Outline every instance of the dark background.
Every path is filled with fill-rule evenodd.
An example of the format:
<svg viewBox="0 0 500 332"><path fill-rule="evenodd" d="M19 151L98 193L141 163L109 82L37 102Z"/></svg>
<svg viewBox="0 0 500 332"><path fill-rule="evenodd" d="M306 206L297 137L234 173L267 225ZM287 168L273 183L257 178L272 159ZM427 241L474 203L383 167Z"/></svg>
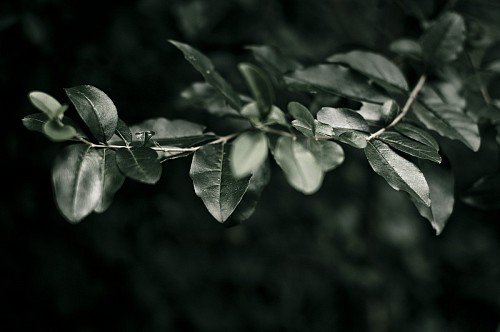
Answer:
<svg viewBox="0 0 500 332"><path fill-rule="evenodd" d="M0 331L416 331L496 331L500 320L500 227L498 210L486 211L475 209L457 200L453 214L442 235L436 236L429 223L420 216L404 194L394 191L372 171L360 151L346 148L346 163L326 176L322 190L309 197L292 190L276 167L253 217L241 225L226 229L211 217L194 191L188 174L190 157L166 162L160 183L152 187L128 180L109 209L103 214L93 214L75 226L62 219L53 201L50 180L51 165L64 143L55 143L22 127L21 118L36 111L26 97L31 90L42 90L67 103L63 88L83 84L94 85L107 93L116 104L121 118L130 124L158 116L187 119L203 123L216 131L225 129L218 119L180 103L179 92L201 77L166 39L175 39L193 45L209 56L223 75L241 89L241 79L235 65L241 61L254 61L244 46L254 44L270 44L308 64L340 50L363 47L387 54L389 42L397 37L420 35L422 18L430 20L449 5L446 1L223 0L129 0L117 1L7 0L0 3L0 85L2 128L0 140L3 187L0 205L0 282ZM476 155L454 142L446 142L456 160L457 192L468 187L478 177L498 169L498 148L492 135ZM499 23L500 14L480 5L489 1L457 2L465 15Z"/></svg>

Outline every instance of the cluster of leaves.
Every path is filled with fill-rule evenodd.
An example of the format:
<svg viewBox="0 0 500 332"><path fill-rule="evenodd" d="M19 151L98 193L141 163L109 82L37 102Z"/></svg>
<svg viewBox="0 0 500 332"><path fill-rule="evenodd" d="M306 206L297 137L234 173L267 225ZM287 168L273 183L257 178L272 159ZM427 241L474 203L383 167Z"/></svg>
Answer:
<svg viewBox="0 0 500 332"><path fill-rule="evenodd" d="M453 210L455 200L454 177L449 165L443 165L439 141L444 138L458 140L474 152L481 146L480 126L484 124L496 126L500 117L500 110L487 91L487 82L499 68L500 56L494 43L472 43L466 22L458 13L446 12L429 26L419 40L403 39L394 41L390 46L394 59L365 49L334 54L320 63L306 66L269 46L248 46L257 63L239 63L238 68L249 94L239 93L216 69L210 59L192 46L176 41L170 40L206 81L195 83L182 92L182 97L213 115L222 118L234 117L244 120L245 125L238 131L223 137L207 131L203 125L183 120L150 119L130 127L119 117L115 105L104 92L90 85L81 85L64 90L85 125L85 130L65 115L67 108L45 92L36 91L29 94L31 102L41 112L24 117L23 122L28 129L41 132L54 141L70 141L54 163L52 180L57 206L69 222L78 222L91 213L105 211L127 177L147 184L154 184L161 178L162 162L176 158L192 156L190 173L196 195L201 198L211 215L221 223L241 222L251 216L271 175L270 163L274 160L293 189L309 195L317 192L321 187L325 174L341 165L345 157L343 145L363 150L369 164L392 188L406 192L422 216L429 220L437 234L441 233ZM480 179L468 200L473 203L488 187L488 179ZM297 94L297 100L287 100L281 109L276 97L279 90ZM346 100L362 105L356 109L346 107ZM305 96L311 101L307 106L300 102Z"/></svg>

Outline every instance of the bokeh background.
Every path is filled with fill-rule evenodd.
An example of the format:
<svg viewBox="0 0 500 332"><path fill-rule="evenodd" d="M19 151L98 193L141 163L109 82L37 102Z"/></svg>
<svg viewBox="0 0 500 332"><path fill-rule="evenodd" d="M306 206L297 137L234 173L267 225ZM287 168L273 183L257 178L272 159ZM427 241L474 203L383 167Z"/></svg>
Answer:
<svg viewBox="0 0 500 332"><path fill-rule="evenodd" d="M213 220L194 191L188 174L190 157L166 162L161 180L155 187L127 181L106 213L92 215L74 226L59 215L52 197L50 177L52 163L64 143L53 143L38 133L27 131L21 124L22 117L35 112L26 95L33 90L44 91L67 103L63 88L83 84L94 85L107 93L117 106L121 118L130 124L154 117L179 118L200 122L217 132L225 130L221 120L183 103L178 96L185 87L202 78L166 39L175 39L193 45L211 58L220 72L240 90L242 83L236 66L239 61L254 61L244 46L266 44L275 46L304 63L317 61L337 51L361 47L388 54L389 41L402 36L415 37L422 31L421 20L431 19L453 2L466 17L483 19L494 25L500 22L500 9L495 1L327 0L124 0L120 1L6 0L0 2L0 85L2 128L0 139L3 190L0 202L0 331L20 331L305 331L430 332L453 331L496 332L500 321L500 215L498 210L481 210L456 201L454 213L441 236L437 236L404 195L391 189L380 177L374 175L361 152L346 147L346 163L327 175L321 191L308 197L292 190L274 164L272 176L254 215L240 226L226 227ZM498 170L498 148L492 131L477 154L472 153L453 142L446 142L457 178L457 192L469 187L478 177Z"/></svg>

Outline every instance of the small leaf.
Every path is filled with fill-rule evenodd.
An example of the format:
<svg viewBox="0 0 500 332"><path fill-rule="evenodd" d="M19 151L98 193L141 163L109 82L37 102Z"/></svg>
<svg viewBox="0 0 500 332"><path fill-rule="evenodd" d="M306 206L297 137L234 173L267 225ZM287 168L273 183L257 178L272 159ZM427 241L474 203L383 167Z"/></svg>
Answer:
<svg viewBox="0 0 500 332"><path fill-rule="evenodd" d="M453 139L459 140L472 150L477 151L480 145L480 138L478 125L475 123L466 115L461 111L450 105L434 105L430 106L416 100L412 107L417 118L429 129L434 131L443 136Z"/></svg>
<svg viewBox="0 0 500 332"><path fill-rule="evenodd" d="M297 102L290 102L288 105L288 111L296 121L296 125L310 130L312 134L311 136L315 135L316 126L314 118L309 110L303 105Z"/></svg>
<svg viewBox="0 0 500 332"><path fill-rule="evenodd" d="M318 121L329 125L334 128L349 129L357 130L362 131L369 132L369 127L365 119L361 115L354 111L346 108L341 108L323 107L318 111L317 116Z"/></svg>
<svg viewBox="0 0 500 332"><path fill-rule="evenodd" d="M157 153L153 149L146 147L133 147L129 148L122 148L117 150L116 155L116 162L121 172L122 172L128 177L134 180L148 184L154 184L161 178L162 167L160 162L159 162Z"/></svg>
<svg viewBox="0 0 500 332"><path fill-rule="evenodd" d="M306 147L313 155L317 161L324 172L330 171L336 168L343 163L345 157L344 152L341 146L335 142L324 140L319 141L311 139L308 139L302 142Z"/></svg>
<svg viewBox="0 0 500 332"><path fill-rule="evenodd" d="M111 149L100 149L99 152L102 158L100 171L102 180L102 188L101 190L102 194L100 199L97 205L94 210L97 213L101 213L108 209L112 202L114 196L116 192L120 189L123 184L125 180L125 176L121 172L118 167L116 161L116 152Z"/></svg>
<svg viewBox="0 0 500 332"><path fill-rule="evenodd" d="M335 64L321 64L296 71L289 74L284 77L286 83L290 89L312 93L322 92L340 96L358 101L366 101L379 104L383 104L389 97L381 90L369 84L366 78L359 74L345 67Z"/></svg>
<svg viewBox="0 0 500 332"><path fill-rule="evenodd" d="M482 177L473 183L473 184L469 189L465 191L461 197L462 201L471 206L484 210L494 210L500 208L500 173L493 174Z"/></svg>
<svg viewBox="0 0 500 332"><path fill-rule="evenodd" d="M376 139L368 142L364 150L368 161L375 172L386 180L389 185L396 190L402 190L410 194L410 196L427 206L430 206L430 193L428 184L423 174L416 165L394 152L387 144Z"/></svg>
<svg viewBox="0 0 500 332"><path fill-rule="evenodd" d="M60 141L64 141L69 140L75 137L77 133L75 129L72 126L63 124L60 120L54 119L46 121L43 127L43 131L51 140L59 142Z"/></svg>
<svg viewBox="0 0 500 332"><path fill-rule="evenodd" d="M241 101L238 95L231 86L215 69L210 59L203 54L198 50L186 44L176 41L170 40L168 41L175 46L183 53L186 60L191 63L196 70L203 76L207 83L214 87L218 92L222 94L231 107L237 110L241 109Z"/></svg>
<svg viewBox="0 0 500 332"><path fill-rule="evenodd" d="M211 215L222 224L229 218L241 201L249 185L250 177L240 178L235 178L231 170L229 156L229 145L220 143L206 145L196 151L193 157L189 174L193 181L194 189L197 196L201 198Z"/></svg>
<svg viewBox="0 0 500 332"><path fill-rule="evenodd" d="M235 177L240 178L245 177L253 173L266 160L268 153L267 139L264 133L260 131L254 132L244 132L237 137L231 145L230 156L230 163L231 169Z"/></svg>
<svg viewBox="0 0 500 332"><path fill-rule="evenodd" d="M39 110L45 114L51 119L59 118L62 113L60 112L62 105L55 98L48 94L40 91L31 91L28 96L32 104Z"/></svg>
<svg viewBox="0 0 500 332"><path fill-rule="evenodd" d="M386 143L390 146L398 150L418 158L425 159L438 163L442 162L441 161L441 157L438 153L434 148L416 141L412 139L406 137L396 132L387 131L378 136L379 139Z"/></svg>
<svg viewBox="0 0 500 332"><path fill-rule="evenodd" d="M389 48L393 52L413 60L420 60L422 56L422 47L417 41L409 39L398 39L391 43Z"/></svg>
<svg viewBox="0 0 500 332"><path fill-rule="evenodd" d="M335 63L342 63L347 65L358 72L374 80L385 83L406 91L408 90L408 84L400 69L391 61L383 56L372 52L355 50L347 53L337 54L331 56L327 58L327 61Z"/></svg>
<svg viewBox="0 0 500 332"><path fill-rule="evenodd" d="M81 144L74 144L66 147L56 159L52 173L52 181L56 202L59 209L66 219L73 223L78 222L84 218L93 211L100 201L102 192L102 180L101 166L103 161L100 153L96 150L87 145Z"/></svg>
<svg viewBox="0 0 500 332"><path fill-rule="evenodd" d="M283 171L288 182L293 188L305 194L313 194L320 188L323 180L323 171L321 166L312 153L296 140L290 137L281 136L278 140L273 150L274 159Z"/></svg>
<svg viewBox="0 0 500 332"><path fill-rule="evenodd" d="M432 135L423 129L409 123L405 122L399 122L394 128L395 130L408 137L428 146L433 148L434 150L439 151L439 144Z"/></svg>
<svg viewBox="0 0 500 332"><path fill-rule="evenodd" d="M465 24L463 18L457 13L448 12L441 16L424 34L420 42L422 46L423 56L425 63L433 66L451 62L457 58L459 53L463 50L463 44L465 40Z"/></svg>
<svg viewBox="0 0 500 332"><path fill-rule="evenodd" d="M75 107L80 116L88 127L93 136L100 142L106 142L114 135L118 120L117 110L111 99L102 91L90 85L83 85L65 89L64 90Z"/></svg>
<svg viewBox="0 0 500 332"><path fill-rule="evenodd" d="M248 87L252 95L255 100L260 113L262 118L265 118L269 113L274 102L274 90L271 82L265 73L261 69L254 65L247 63L240 63L238 67L243 76Z"/></svg>
<svg viewBox="0 0 500 332"><path fill-rule="evenodd" d="M23 125L29 130L36 131L45 134L44 128L45 124L49 121L49 117L44 113L36 113L27 116L22 119ZM77 123L67 117L63 117L61 122L65 125L70 126L74 128L76 132L75 136L86 138L85 133L79 128Z"/></svg>

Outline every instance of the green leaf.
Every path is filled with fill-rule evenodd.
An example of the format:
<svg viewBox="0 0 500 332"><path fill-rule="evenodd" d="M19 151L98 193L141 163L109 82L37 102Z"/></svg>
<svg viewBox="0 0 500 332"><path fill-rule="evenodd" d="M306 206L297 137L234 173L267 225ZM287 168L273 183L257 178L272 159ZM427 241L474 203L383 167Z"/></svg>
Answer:
<svg viewBox="0 0 500 332"><path fill-rule="evenodd" d="M422 47L417 41L409 39L398 39L390 44L389 49L393 52L413 60L420 60L422 56Z"/></svg>
<svg viewBox="0 0 500 332"><path fill-rule="evenodd" d="M323 180L323 169L312 153L298 141L290 137L281 136L277 141L272 151L273 151L274 159L283 171L288 183L295 189L305 194L313 194L320 188Z"/></svg>
<svg viewBox="0 0 500 332"><path fill-rule="evenodd" d="M450 170L432 163L420 160L419 165L424 174L429 186L431 203L430 207L423 204L419 201L412 198L412 200L421 215L429 221L436 232L436 235L440 235L453 211L455 199L454 196L454 178L453 174Z"/></svg>
<svg viewBox="0 0 500 332"><path fill-rule="evenodd" d="M332 127L328 125L315 120L314 121L315 132L313 133L312 129L306 124L302 122L297 120L293 120L292 122L292 126L298 130L300 132L306 136L310 137L314 137L316 135L324 137L333 137L334 135L334 131Z"/></svg>
<svg viewBox="0 0 500 332"><path fill-rule="evenodd" d="M440 163L442 159L438 152L434 148L416 141L412 139L406 137L396 132L390 131L386 131L379 135L378 138L393 148L418 158L425 159L438 163Z"/></svg>
<svg viewBox="0 0 500 332"><path fill-rule="evenodd" d="M245 80L246 83L252 95L255 100L260 113L262 118L265 118L270 112L274 102L274 90L271 82L267 76L266 73L256 66L248 63L240 63L238 67Z"/></svg>
<svg viewBox="0 0 500 332"><path fill-rule="evenodd" d="M79 114L88 127L93 136L100 142L106 142L114 135L118 120L117 110L111 99L102 91L90 85L81 85L65 89L65 91L71 101Z"/></svg>
<svg viewBox="0 0 500 332"><path fill-rule="evenodd" d="M312 93L322 92L340 96L357 101L366 101L379 104L383 104L389 97L381 90L368 83L366 78L358 73L340 65L334 64L321 64L296 71L289 74L284 77L286 83L290 89Z"/></svg>
<svg viewBox="0 0 500 332"><path fill-rule="evenodd" d="M380 112L383 120L385 124L388 124L392 122L396 116L400 113L400 109L398 104L393 100L392 99L387 101L380 107Z"/></svg>
<svg viewBox="0 0 500 332"><path fill-rule="evenodd" d="M323 107L318 111L317 116L318 121L329 125L334 128L349 129L357 130L362 131L369 132L369 128L368 124L364 118L359 114L353 110L342 108Z"/></svg>
<svg viewBox="0 0 500 332"><path fill-rule="evenodd" d="M221 117L228 116L237 117L241 117L240 113L236 110L229 106L225 99L214 87L207 83L196 82L181 92L181 97L188 101L195 106L203 109L213 115Z"/></svg>
<svg viewBox="0 0 500 332"><path fill-rule="evenodd" d="M376 139L368 142L364 150L368 161L374 171L386 180L389 185L396 190L402 190L410 194L410 196L427 206L430 206L430 193L428 184L423 174L416 165L401 156L392 150L387 144Z"/></svg>
<svg viewBox="0 0 500 332"><path fill-rule="evenodd" d="M344 152L341 146L335 142L324 140L319 141L312 139L307 139L302 141L302 142L306 147L313 155L319 164L321 168L324 172L330 171L336 168L343 163L345 157Z"/></svg>
<svg viewBox="0 0 500 332"><path fill-rule="evenodd" d="M347 129L348 130L343 129L341 130L335 130L336 137L338 141L348 144L354 147L359 149L363 149L366 147L367 143L367 139L369 135L363 132Z"/></svg>
<svg viewBox="0 0 500 332"><path fill-rule="evenodd" d="M419 121L423 123L427 128L434 131L443 136L453 139L459 140L472 150L477 151L480 145L480 138L478 125L460 110L450 105L435 105L429 106L422 102L417 101L413 103L412 108Z"/></svg>
<svg viewBox="0 0 500 332"><path fill-rule="evenodd" d="M153 149L146 147L133 147L129 148L122 148L117 150L116 155L116 162L121 172L122 172L128 177L134 180L148 184L154 184L161 178L162 167L160 162L159 162L157 153Z"/></svg>
<svg viewBox="0 0 500 332"><path fill-rule="evenodd" d="M52 172L52 181L56 202L59 209L65 218L70 222L75 223L80 221L93 211L100 201L102 192L102 180L101 166L103 161L102 156L97 150L87 145L81 144L75 144L65 147L60 155L56 158Z"/></svg>
<svg viewBox="0 0 500 332"><path fill-rule="evenodd" d="M270 46L264 45L256 45L254 46L247 46L246 48L250 50L255 58L269 73L275 77L280 78L286 73L294 70L301 69L302 65L296 61L285 55L276 48Z"/></svg>
<svg viewBox="0 0 500 332"><path fill-rule="evenodd" d="M412 124L405 122L399 122L394 128L395 130L408 137L421 143L433 148L434 150L439 151L439 144L431 134L424 130Z"/></svg>
<svg viewBox="0 0 500 332"><path fill-rule="evenodd" d="M23 118L22 121L23 124L28 130L35 131L45 134L44 128L45 124L49 121L49 117L44 113L34 113ZM82 137L86 137L85 133L81 130L76 122L67 117L63 117L61 122L65 125L73 127L76 131L75 136Z"/></svg>
<svg viewBox="0 0 500 332"><path fill-rule="evenodd" d="M32 104L39 110L45 114L51 119L59 118L62 114L61 110L62 106L55 98L48 94L40 91L31 91L28 96Z"/></svg>
<svg viewBox="0 0 500 332"><path fill-rule="evenodd" d="M59 142L60 141L64 141L69 140L75 137L77 133L74 127L70 125L63 124L60 120L56 119L51 119L46 122L43 126L43 131L51 140Z"/></svg>
<svg viewBox="0 0 500 332"><path fill-rule="evenodd" d="M250 177L236 178L233 174L231 170L229 155L229 145L221 143L206 145L196 151L193 157L189 174L193 181L194 189L197 196L201 198L211 215L222 224L229 218L241 201L249 185Z"/></svg>
<svg viewBox="0 0 500 332"><path fill-rule="evenodd" d="M237 178L245 177L253 173L266 160L268 153L267 139L264 133L260 131L256 131L254 132L244 132L237 137L231 145L230 154L230 164L233 175Z"/></svg>
<svg viewBox="0 0 500 332"><path fill-rule="evenodd" d="M118 118L115 134L124 142L128 144L130 144L133 140L132 132L125 122L122 119Z"/></svg>
<svg viewBox="0 0 500 332"><path fill-rule="evenodd" d="M309 129L313 135L310 136L315 136L316 126L314 118L308 108L301 104L297 102L290 102L288 105L288 111L297 122L294 125Z"/></svg>
<svg viewBox="0 0 500 332"><path fill-rule="evenodd" d="M408 84L400 69L391 61L384 56L371 52L358 50L354 50L347 53L337 54L331 56L326 59L330 62L346 64L347 65L358 72L372 79L376 82L382 82L403 90L408 91Z"/></svg>
<svg viewBox="0 0 500 332"><path fill-rule="evenodd" d="M461 200L467 204L474 207L484 210L494 210L500 208L500 173L495 173L482 177L473 183L474 184L461 195Z"/></svg>
<svg viewBox="0 0 500 332"><path fill-rule="evenodd" d="M198 50L186 44L172 40L168 40L183 53L186 60L191 63L196 70L203 76L207 83L214 87L218 92L222 94L231 107L237 110L241 109L241 101L238 95L232 87L215 69L210 59L203 54Z"/></svg>
<svg viewBox="0 0 500 332"><path fill-rule="evenodd" d="M123 184L125 180L125 176L121 172L118 167L116 161L116 152L111 149L101 149L98 151L101 156L102 160L100 169L102 181L101 182L102 186L101 191L102 192L101 197L97 205L94 210L97 213L101 213L108 209L112 202L114 196L116 192L120 189Z"/></svg>
<svg viewBox="0 0 500 332"><path fill-rule="evenodd" d="M423 36L420 42L422 46L423 56L424 62L428 65L435 66L453 61L453 60L457 59L459 53L463 50L463 46L465 39L465 24L463 18L457 13L448 12L444 14L432 25L428 29Z"/></svg>

